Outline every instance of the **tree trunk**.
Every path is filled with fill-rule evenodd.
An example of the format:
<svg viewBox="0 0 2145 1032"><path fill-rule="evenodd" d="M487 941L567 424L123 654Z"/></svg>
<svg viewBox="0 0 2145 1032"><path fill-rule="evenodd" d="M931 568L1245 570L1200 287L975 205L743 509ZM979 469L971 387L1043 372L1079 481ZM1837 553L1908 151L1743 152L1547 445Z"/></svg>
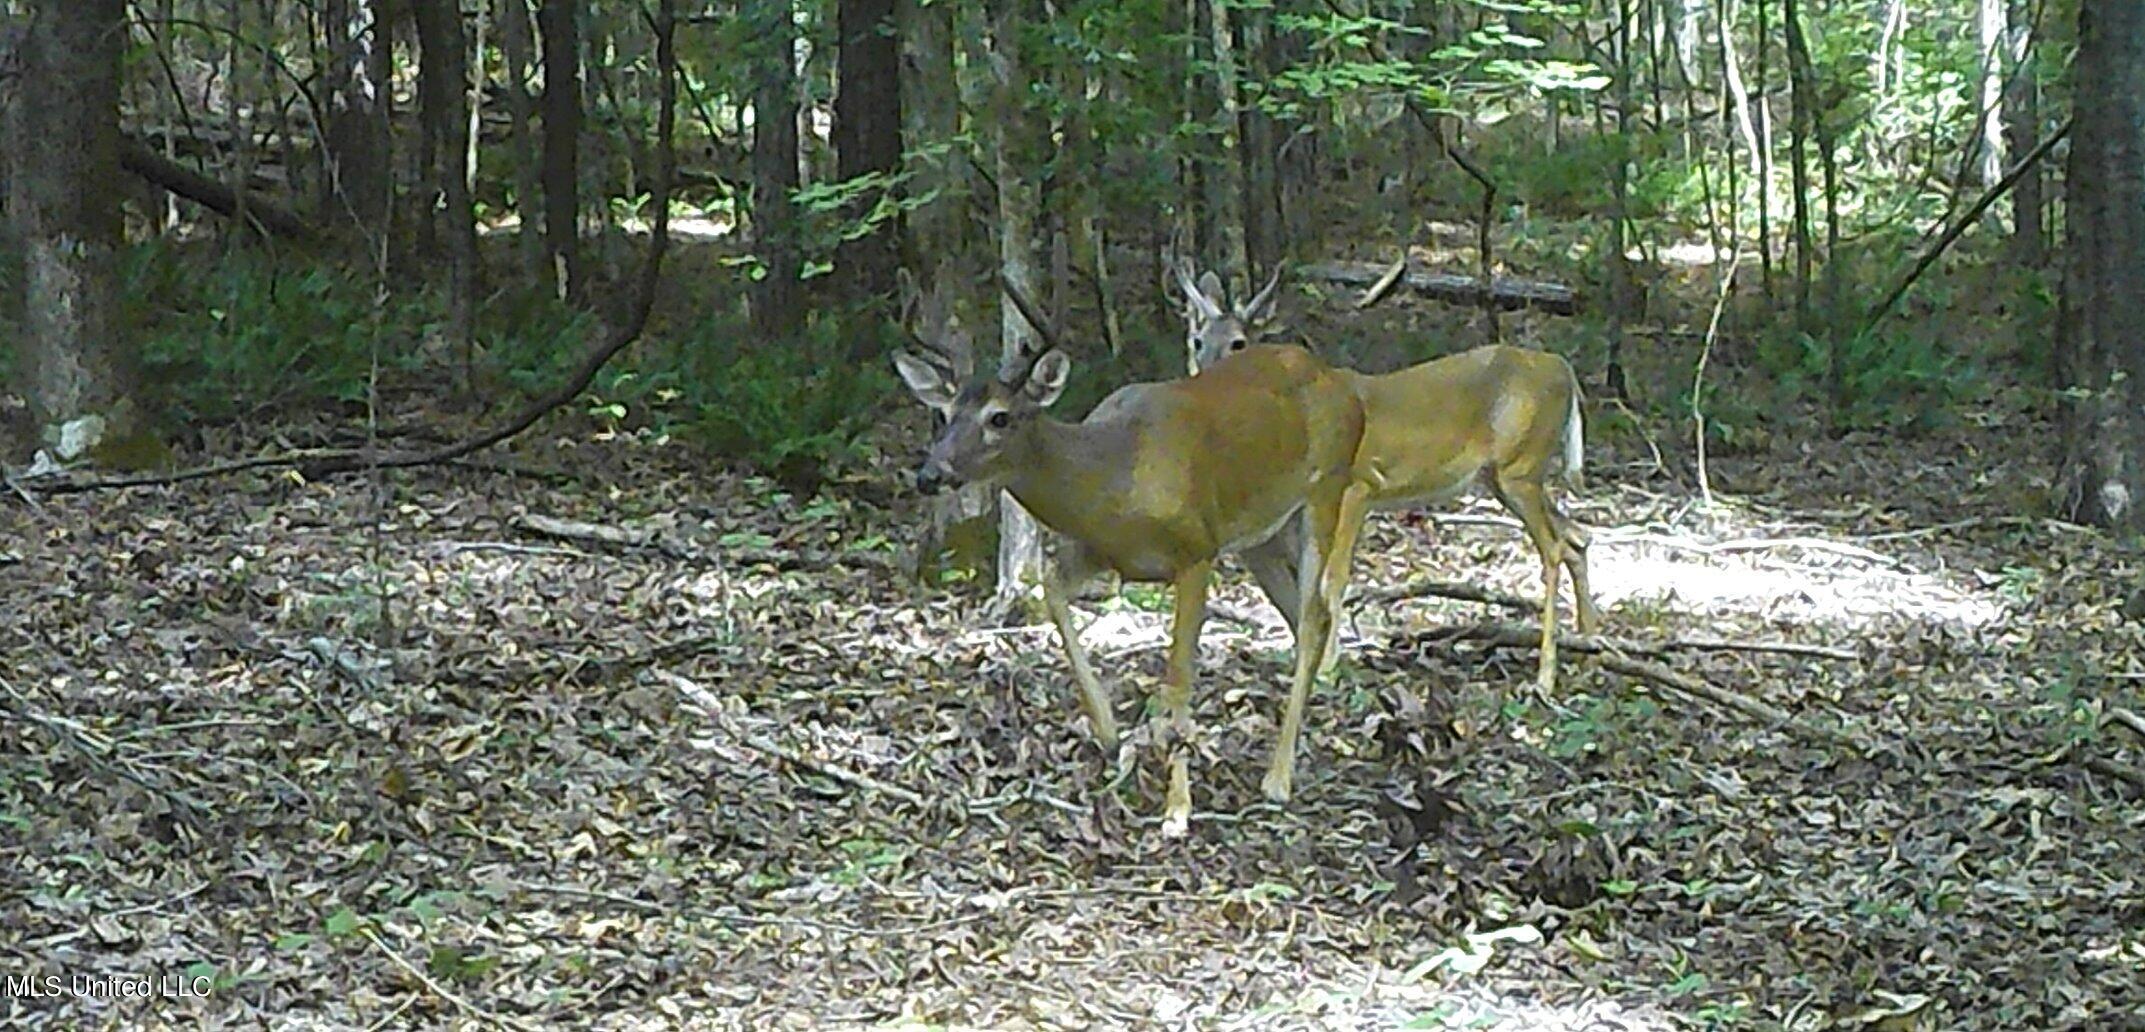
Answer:
<svg viewBox="0 0 2145 1032"><path fill-rule="evenodd" d="M1039 174L1044 121L1026 109L1027 74L1020 46L1021 26L1041 11L1037 0L1001 0L991 24L989 60L996 89L996 115L994 125L1000 272L1029 298L1041 297L1040 188L1034 177ZM1043 555L1040 527L1010 495L1002 495L997 600L1002 607L1021 599L1043 574ZM1001 300L1002 367L1022 367L1039 352L1040 338L1008 297Z"/></svg>
<svg viewBox="0 0 2145 1032"><path fill-rule="evenodd" d="M1985 189L1994 186L2002 177L2005 165L2003 97L2004 69L2004 42L2007 34L2005 0L1978 0L1978 24L1982 66L1978 106L1982 153L1979 165L1979 183Z"/></svg>
<svg viewBox="0 0 2145 1032"><path fill-rule="evenodd" d="M876 173L891 178L900 171L902 156L902 107L899 50L895 19L895 0L839 0L837 13L839 42L833 133L838 176L845 181ZM842 241L835 261L840 295L852 303L859 302L890 314L900 254L901 221L898 215L882 222L869 234ZM851 361L878 361L871 351L880 339L875 333L850 333ZM848 217L863 219L880 196L875 191L863 197Z"/></svg>
<svg viewBox="0 0 2145 1032"><path fill-rule="evenodd" d="M579 0L540 0L536 19L541 36L544 82L542 160L546 251L555 290L562 296L582 300L585 288L578 234L579 131L582 116L579 74Z"/></svg>
<svg viewBox="0 0 2145 1032"><path fill-rule="evenodd" d="M445 222L450 343L457 349L464 366L465 387L473 387L477 257L474 212L469 186L469 79L466 40L460 15L454 4L417 3L415 7L420 44L420 89L423 120L431 127L432 155L425 168L427 179L426 210L438 212Z"/></svg>
<svg viewBox="0 0 2145 1032"><path fill-rule="evenodd" d="M1631 103L1631 13L1629 0L1617 0L1615 7L1616 27L1611 39L1616 110L1611 179L1610 244L1607 270L1611 293L1607 324L1608 352L1604 375L1610 395L1621 401L1629 401L1623 358L1626 319L1632 315L1633 279L1628 257L1629 240L1628 193L1631 159L1626 151Z"/></svg>
<svg viewBox="0 0 2145 1032"><path fill-rule="evenodd" d="M918 273L923 289L952 286L942 269L958 266L967 251L966 195L961 177L955 170L959 161L960 103L954 53L954 27L951 3L903 0L899 10L903 56L902 111L908 149L923 155L906 189L911 198L932 198L909 213L905 237L906 263Z"/></svg>
<svg viewBox="0 0 2145 1032"><path fill-rule="evenodd" d="M1772 122L1767 91L1769 84L1769 52L1768 0L1756 0L1755 67L1753 95L1756 99L1757 130L1756 147L1758 218L1758 252L1761 274L1761 288L1769 307L1774 302L1771 186L1773 169Z"/></svg>
<svg viewBox="0 0 2145 1032"><path fill-rule="evenodd" d="M1240 152L1241 121L1236 50L1229 0L1208 0L1207 5L1215 83L1215 118L1218 129L1218 160L1207 176L1209 217L1213 227L1211 260L1225 279L1239 274L1248 280L1251 274L1246 247L1248 218L1243 183L1244 166ZM1247 282L1246 291L1257 289L1255 282Z"/></svg>
<svg viewBox="0 0 2145 1032"><path fill-rule="evenodd" d="M2078 46L2073 68L2076 115L2067 180L2070 204L2062 309L2057 354L2065 392L2059 498L2067 519L2145 534L2145 337L2135 332L2138 313L2145 310L2145 266L2137 258L2145 243L2145 7L2129 0L2083 0L2079 17Z"/></svg>
<svg viewBox="0 0 2145 1032"><path fill-rule="evenodd" d="M755 246L764 274L753 286L751 301L754 330L770 346L789 346L802 322L799 284L800 260L796 242L792 196L799 183L798 100L793 12L790 0L753 0L749 8L755 24L752 175L753 179L752 220Z"/></svg>
<svg viewBox="0 0 2145 1032"><path fill-rule="evenodd" d="M1259 284L1280 263L1285 249L1277 183L1275 126L1272 117L1257 104L1242 111L1246 236L1245 244L1250 266L1245 272L1251 284ZM1259 82L1269 82L1272 64L1270 23L1273 16L1272 9L1248 8L1241 9L1238 16L1243 39L1242 63L1249 75Z"/></svg>
<svg viewBox="0 0 2145 1032"><path fill-rule="evenodd" d="M534 40L527 0L497 0L500 43L506 61L506 98L511 120L510 134L515 157L515 210L518 222L516 245L528 274L536 283L546 280L544 239L539 229L541 221L541 187L535 104L528 87Z"/></svg>
<svg viewBox="0 0 2145 1032"><path fill-rule="evenodd" d="M19 42L20 93L12 106L8 138L37 145L6 148L0 160L12 160L8 199L13 232L22 250L23 333L33 419L47 428L74 427L61 442L87 449L109 435L134 431L138 417L129 400L135 385L133 356L119 337L115 252L122 239L120 195L111 185L119 178L121 58L125 37L125 5L119 0L43 0L33 5ZM60 458L73 459L79 452L70 446Z"/></svg>
<svg viewBox="0 0 2145 1032"><path fill-rule="evenodd" d="M1802 31L1798 0L1783 0L1783 19L1789 64L1791 115L1791 161L1792 223L1796 252L1796 326L1802 333L1813 333L1811 294L1814 254L1811 233L1808 151L1815 98L1808 55Z"/></svg>
<svg viewBox="0 0 2145 1032"><path fill-rule="evenodd" d="M324 18L331 58L328 73L326 134L329 157L329 205L333 221L351 225L365 237L376 261L383 261L387 238L387 219L392 192L387 96L391 44L381 18L382 0L326 0Z"/></svg>
<svg viewBox="0 0 2145 1032"><path fill-rule="evenodd" d="M2035 67L2029 0L2010 0L2014 6L2009 21L2009 39L2006 46L2011 87L2004 108L2005 131L2010 153L2022 156L2032 151L2041 133L2039 110L2040 83ZM2039 269L2047 260L2042 216L2044 201L2043 174L2038 164L2019 178L2012 188L2014 223L2010 252L2013 263L2021 269Z"/></svg>

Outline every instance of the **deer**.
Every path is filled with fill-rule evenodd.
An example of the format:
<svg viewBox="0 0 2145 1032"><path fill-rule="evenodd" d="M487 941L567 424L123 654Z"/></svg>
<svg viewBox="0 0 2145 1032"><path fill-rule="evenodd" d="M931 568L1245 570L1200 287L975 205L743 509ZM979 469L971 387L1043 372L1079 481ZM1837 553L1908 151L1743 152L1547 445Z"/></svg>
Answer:
<svg viewBox="0 0 2145 1032"><path fill-rule="evenodd" d="M1368 487L1370 510L1410 508L1448 501L1478 482L1519 520L1541 563L1543 588L1537 689L1546 698L1554 691L1557 671L1556 632L1561 571L1570 572L1579 632L1592 634L1601 622L1586 577L1587 533L1566 516L1548 490L1553 480L1578 490L1583 466L1582 396L1575 372L1560 355L1505 345L1487 345L1383 375L1334 370L1359 396L1365 420L1357 473ZM1237 356L1267 345L1253 343L1253 336L1272 318L1279 267L1249 303L1230 305L1219 277L1211 269L1195 279L1190 263L1179 258L1169 261L1186 301L1188 364L1196 376L1226 368ZM1258 585L1285 617L1299 606L1291 542L1284 531L1272 544L1247 551L1241 558ZM1290 619L1299 641L1308 628ZM1337 646L1330 641L1321 654L1333 655Z"/></svg>
<svg viewBox="0 0 2145 1032"><path fill-rule="evenodd" d="M930 323L912 333L920 349L894 352L895 370L916 397L941 416L941 425L914 475L923 493L963 484L988 484L1009 491L1053 539L1055 557L1043 582L1044 597L1091 731L1106 755L1117 756L1119 735L1111 703L1080 644L1067 600L1087 581L1107 570L1127 581L1171 584L1174 612L1156 736L1171 755L1162 829L1166 838L1184 835L1191 815L1187 752L1190 689L1212 573L1220 555L1272 542L1286 524L1290 532L1307 648L1300 646L1262 792L1275 803L1289 800L1304 709L1346 583L1355 534L1369 492L1354 479L1354 461L1363 430L1362 404L1349 384L1306 350L1282 347L1248 348L1225 364L1183 380L1121 386L1077 422L1060 421L1047 411L1064 390L1072 359L1009 282L1007 292L1043 339L1040 355L1009 355L994 372L977 372L967 339Z"/></svg>

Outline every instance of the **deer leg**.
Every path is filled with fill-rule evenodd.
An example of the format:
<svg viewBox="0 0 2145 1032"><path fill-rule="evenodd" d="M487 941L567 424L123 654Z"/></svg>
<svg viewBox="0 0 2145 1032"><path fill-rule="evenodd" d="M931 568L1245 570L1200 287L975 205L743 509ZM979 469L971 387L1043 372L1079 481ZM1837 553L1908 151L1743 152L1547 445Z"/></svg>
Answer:
<svg viewBox="0 0 2145 1032"><path fill-rule="evenodd" d="M1304 533L1303 515L1292 516L1271 538L1242 552L1241 559L1273 606L1281 613L1293 636L1299 633L1301 616L1301 589L1298 570ZM1329 634L1321 675L1330 673L1338 658L1337 635L1339 622L1336 618ZM1301 648L1300 635L1297 644Z"/></svg>
<svg viewBox="0 0 2145 1032"><path fill-rule="evenodd" d="M1538 691L1546 698L1554 689L1557 664L1556 645L1558 593L1564 561L1563 544L1545 488L1537 481L1500 472L1496 481L1496 497L1520 519L1538 554L1542 566L1543 590L1541 621L1542 633L1537 683Z"/></svg>
<svg viewBox="0 0 2145 1032"><path fill-rule="evenodd" d="M1067 599L1095 573L1095 566L1082 551L1068 541L1065 548L1045 580L1045 601L1071 668L1081 706L1089 721L1091 730L1107 756L1116 756L1119 737L1109 697L1100 684L1079 641Z"/></svg>
<svg viewBox="0 0 2145 1032"><path fill-rule="evenodd" d="M1163 688L1162 713L1169 756L1169 785L1164 810L1163 835L1176 838L1186 833L1191 807L1188 782L1188 754L1191 748L1190 687L1211 577L1212 563L1205 560L1179 573L1175 581L1172 638Z"/></svg>
<svg viewBox="0 0 2145 1032"><path fill-rule="evenodd" d="M1305 609L1297 638L1297 662L1270 766L1261 788L1269 800L1286 803L1292 793L1294 758L1310 687L1325 664L1325 652L1332 639L1334 613L1345 590L1355 537L1368 506L1369 490L1365 485L1349 482L1340 486L1338 498L1315 498L1306 510L1306 539L1301 550L1300 587Z"/></svg>
<svg viewBox="0 0 2145 1032"><path fill-rule="evenodd" d="M1575 524L1552 504L1551 512L1557 519L1559 536L1563 543L1564 566L1569 573L1573 586L1577 622L1580 633L1589 635L1597 633L1603 620L1590 591L1587 568L1587 552L1591 541L1587 531Z"/></svg>

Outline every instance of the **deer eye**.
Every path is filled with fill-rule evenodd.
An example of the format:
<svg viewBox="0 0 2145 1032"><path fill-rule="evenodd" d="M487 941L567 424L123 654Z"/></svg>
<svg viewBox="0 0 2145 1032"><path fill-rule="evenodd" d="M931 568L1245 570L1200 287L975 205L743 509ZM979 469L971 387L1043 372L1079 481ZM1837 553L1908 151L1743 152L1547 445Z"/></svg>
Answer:
<svg viewBox="0 0 2145 1032"><path fill-rule="evenodd" d="M1010 416L1006 411L1001 410L993 413L988 419L988 425L993 428L1002 430L1008 427L1011 421Z"/></svg>

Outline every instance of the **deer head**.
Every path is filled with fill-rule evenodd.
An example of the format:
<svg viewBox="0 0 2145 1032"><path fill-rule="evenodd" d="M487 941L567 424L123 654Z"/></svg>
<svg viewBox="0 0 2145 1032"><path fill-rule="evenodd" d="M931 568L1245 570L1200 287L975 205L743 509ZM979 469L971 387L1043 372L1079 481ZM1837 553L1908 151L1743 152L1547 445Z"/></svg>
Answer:
<svg viewBox="0 0 2145 1032"><path fill-rule="evenodd" d="M918 299L904 282L904 320L919 343L919 353L899 349L892 356L897 372L917 398L941 416L944 423L915 474L918 489L930 494L945 486L1000 482L1018 465L1022 435L1062 393L1071 367L1070 358L1054 345L1032 360L1001 363L996 373L975 374L972 342L950 317L937 293ZM1011 293L1026 315L1034 308L1017 292ZM1055 339L1046 329L1046 341Z"/></svg>
<svg viewBox="0 0 2145 1032"><path fill-rule="evenodd" d="M1273 315L1280 271L1277 266L1263 288L1247 302L1231 306L1219 276L1210 270L1195 279L1190 262L1179 259L1173 262L1176 279L1186 298L1188 368L1194 373L1251 344L1254 333Z"/></svg>

